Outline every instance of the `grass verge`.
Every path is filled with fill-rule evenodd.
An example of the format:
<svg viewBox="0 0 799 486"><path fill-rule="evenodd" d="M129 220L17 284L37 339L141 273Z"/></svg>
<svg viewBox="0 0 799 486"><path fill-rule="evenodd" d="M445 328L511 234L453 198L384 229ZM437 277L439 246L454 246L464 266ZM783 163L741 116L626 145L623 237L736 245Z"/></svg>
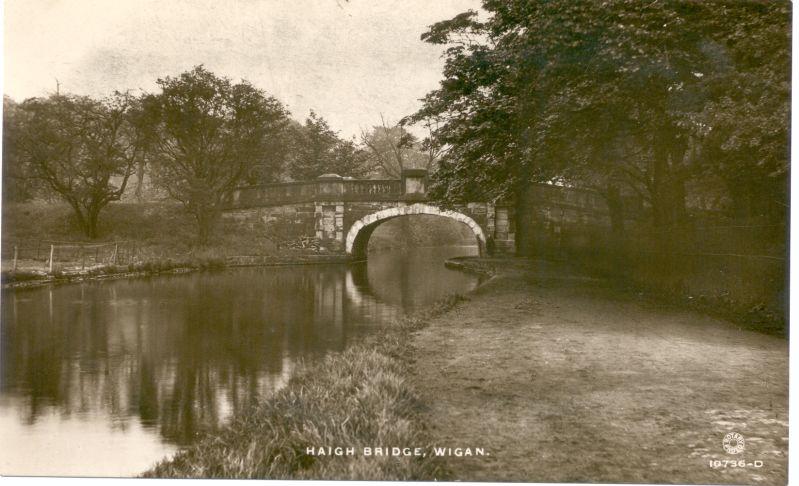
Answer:
<svg viewBox="0 0 799 486"><path fill-rule="evenodd" d="M464 297L454 296L443 300L421 313L401 319L395 326L345 350L305 367L293 376L285 388L236 418L223 430L161 462L143 474L144 477L179 478L229 478L363 480L422 480L445 479L449 476L442 461L432 456L366 457L362 454L363 447L419 447L427 450L431 447L421 413L424 409L408 380L412 357L410 334L424 326L429 319L454 307ZM354 456L314 456L306 453L307 447L354 447Z"/></svg>
<svg viewBox="0 0 799 486"><path fill-rule="evenodd" d="M167 202L150 202L144 203L120 202L109 204L102 213L98 239L90 240L82 234L69 207L60 203L31 202L3 205L3 241L6 245L19 239L25 242L42 241L47 242L52 241L82 243L102 243L122 241L135 245L141 261L153 261L220 258L232 255L278 255L282 253L276 242L270 239L271 235L263 232L261 228L249 228L233 225L230 221L221 220L213 239L208 245L197 245L195 229L191 219L179 204Z"/></svg>

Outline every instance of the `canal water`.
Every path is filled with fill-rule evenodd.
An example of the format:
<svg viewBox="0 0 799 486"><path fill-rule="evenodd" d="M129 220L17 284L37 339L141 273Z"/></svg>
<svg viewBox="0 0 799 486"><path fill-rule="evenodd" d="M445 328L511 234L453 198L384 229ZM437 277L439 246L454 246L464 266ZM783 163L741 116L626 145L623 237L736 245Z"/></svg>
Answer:
<svg viewBox="0 0 799 486"><path fill-rule="evenodd" d="M451 294L469 291L479 283L474 276L443 268L445 258L476 254L476 247L438 247L371 253L367 264L241 268L199 273L64 285L2 292L2 331L0 338L0 427L3 443L0 453L0 475L133 476L227 421L233 415L284 386L299 362L313 360L393 323L397 317Z"/></svg>

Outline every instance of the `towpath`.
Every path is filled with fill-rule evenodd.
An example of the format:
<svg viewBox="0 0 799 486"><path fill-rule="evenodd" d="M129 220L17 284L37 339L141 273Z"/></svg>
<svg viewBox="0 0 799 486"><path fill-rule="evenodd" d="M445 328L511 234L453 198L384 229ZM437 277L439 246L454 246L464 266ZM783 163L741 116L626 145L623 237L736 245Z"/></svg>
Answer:
<svg viewBox="0 0 799 486"><path fill-rule="evenodd" d="M438 318L413 336L415 386L429 407L426 414L437 446L485 448L489 456L455 457L447 459L456 479L483 481L785 484L787 480L787 445L788 340L740 329L733 324L690 311L648 303L616 291L601 280L565 275L562 271L528 263L505 268L465 302ZM729 454L723 447L724 436L732 431L745 439L743 453ZM745 467L732 467L732 461L744 460Z"/></svg>

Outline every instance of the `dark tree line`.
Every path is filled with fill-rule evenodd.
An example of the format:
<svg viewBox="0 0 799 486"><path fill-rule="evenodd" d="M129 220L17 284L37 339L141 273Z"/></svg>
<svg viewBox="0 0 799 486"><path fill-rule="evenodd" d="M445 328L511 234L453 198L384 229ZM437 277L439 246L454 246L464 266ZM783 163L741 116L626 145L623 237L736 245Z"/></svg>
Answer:
<svg viewBox="0 0 799 486"><path fill-rule="evenodd" d="M790 89L790 3L783 1L658 1L616 0L609 2L558 0L484 0L485 20L472 10L433 25L422 37L424 41L447 46L445 67L440 87L426 96L423 108L410 118L416 121L435 119L438 124L433 137L448 149L434 178L435 196L446 201L480 198L510 198L521 202L531 182L556 182L596 188L607 198L610 207L619 209L619 194L638 194L651 210L651 221L657 228L682 224L689 217L687 209L693 199L715 197L714 205L738 216L783 218L787 206L788 128Z"/></svg>
<svg viewBox="0 0 799 486"><path fill-rule="evenodd" d="M137 96L122 92L101 100L66 94L27 99L20 104L4 97L3 142L3 198L5 202L22 201L38 197L57 198L69 204L82 230L89 238L97 238L100 213L110 202L121 200L133 178L139 195L145 178L160 192L181 203L196 223L199 243L207 243L222 211L223 195L235 186L292 180L309 180L329 172L348 177L398 177L402 164L421 153L422 143L404 134L402 128L383 126L363 134L361 143L341 138L324 119L312 111L303 125L292 119L282 103L245 81L236 83L199 66L178 76L157 80L158 91ZM388 153L400 152L399 169L386 162Z"/></svg>

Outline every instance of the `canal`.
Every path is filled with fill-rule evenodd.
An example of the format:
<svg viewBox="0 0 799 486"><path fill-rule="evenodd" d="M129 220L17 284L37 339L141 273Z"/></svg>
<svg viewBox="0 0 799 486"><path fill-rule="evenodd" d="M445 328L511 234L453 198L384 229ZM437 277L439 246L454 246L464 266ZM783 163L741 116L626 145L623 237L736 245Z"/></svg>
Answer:
<svg viewBox="0 0 799 486"><path fill-rule="evenodd" d="M454 256L476 254L476 248L451 246L371 253L368 264L270 267L256 267L101 282L92 282L3 292L0 361L0 424L5 445L0 470L5 475L68 475L133 476L217 427L259 399L267 398L286 383L299 363L318 359L392 323L400 316L451 294L469 291L479 283L476 277L444 268L443 261Z"/></svg>

